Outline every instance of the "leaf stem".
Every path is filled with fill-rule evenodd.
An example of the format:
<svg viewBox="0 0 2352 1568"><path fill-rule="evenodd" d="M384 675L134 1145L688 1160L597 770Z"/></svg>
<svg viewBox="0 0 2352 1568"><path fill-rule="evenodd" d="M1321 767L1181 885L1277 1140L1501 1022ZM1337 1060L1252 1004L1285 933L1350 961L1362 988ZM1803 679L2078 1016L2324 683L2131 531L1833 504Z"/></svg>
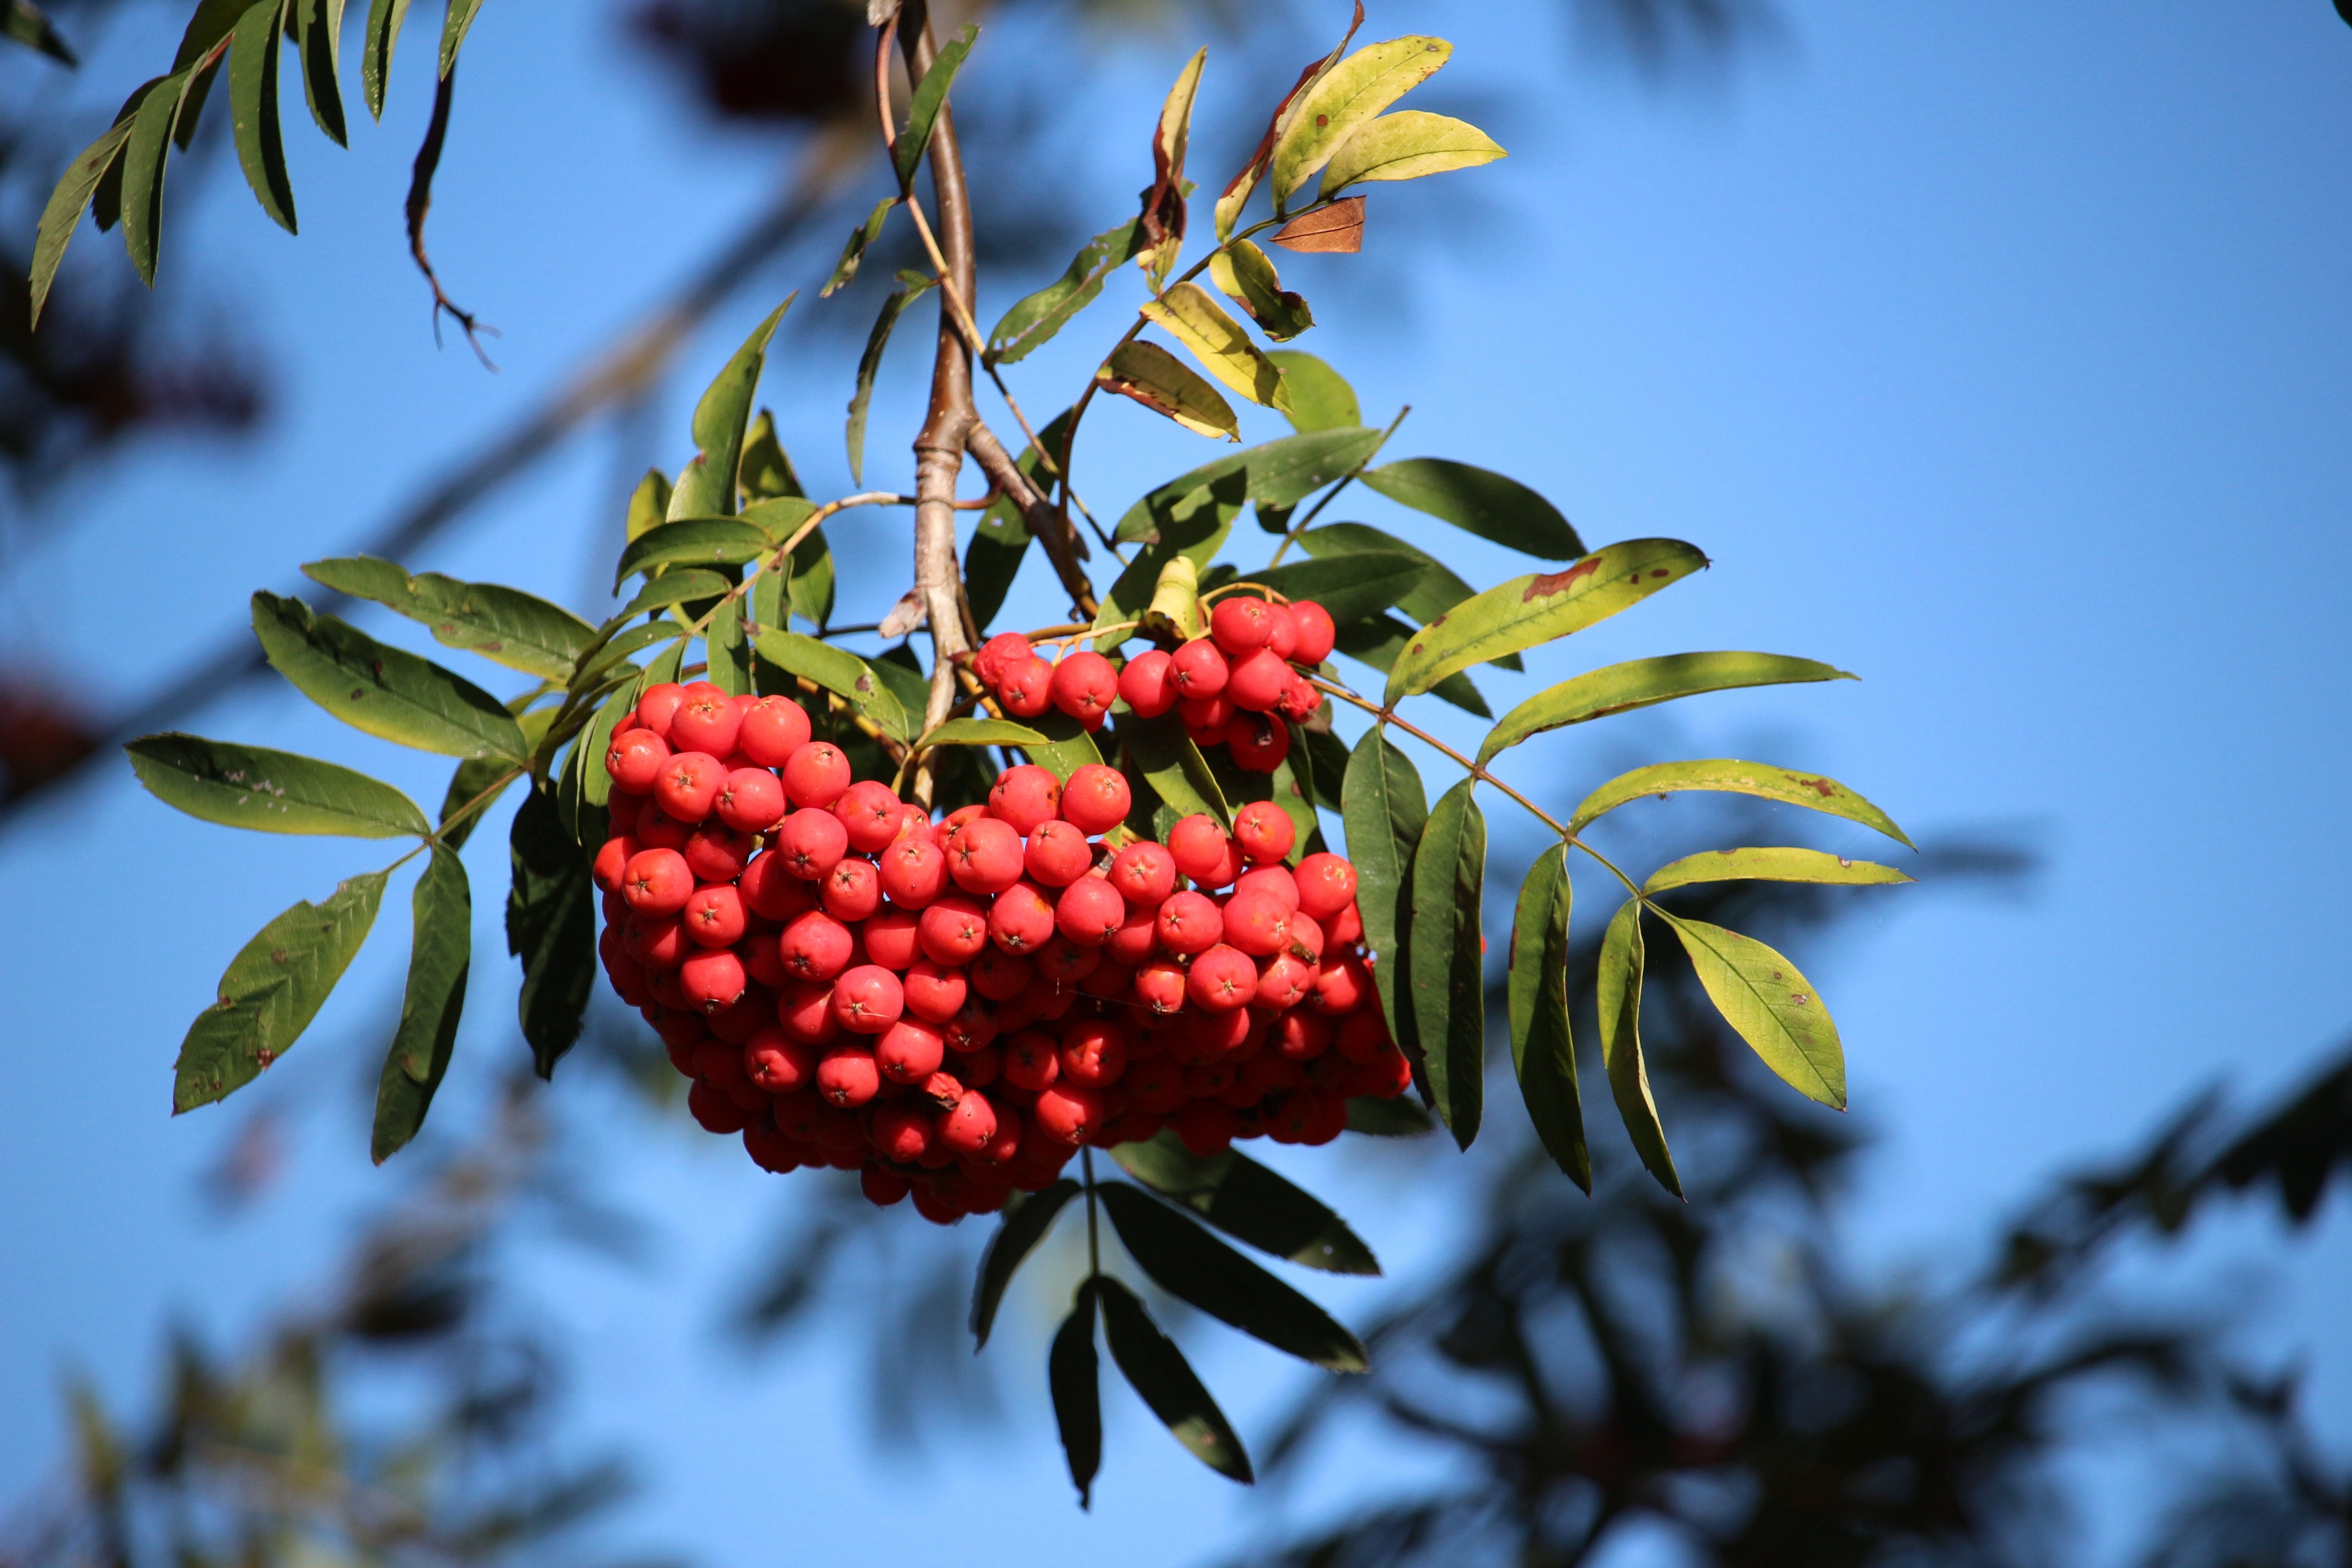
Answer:
<svg viewBox="0 0 2352 1568"><path fill-rule="evenodd" d="M510 784L529 771L528 767L518 767L508 772L453 812L449 813L412 855L428 847L446 847L444 837L452 827L460 824L469 816L483 808Z"/></svg>
<svg viewBox="0 0 2352 1568"><path fill-rule="evenodd" d="M1317 500L1305 518L1286 532L1268 563L1268 569L1279 564L1290 546L1309 528L1324 508L1361 474L1384 447L1411 410L1411 405L1405 405L1384 430L1375 447L1334 486Z"/></svg>
<svg viewBox="0 0 2352 1568"><path fill-rule="evenodd" d="M1090 1280L1101 1275L1097 1205L1097 1184L1090 1146L1082 1146L1081 1151L1084 1188L1087 1207L1087 1240Z"/></svg>

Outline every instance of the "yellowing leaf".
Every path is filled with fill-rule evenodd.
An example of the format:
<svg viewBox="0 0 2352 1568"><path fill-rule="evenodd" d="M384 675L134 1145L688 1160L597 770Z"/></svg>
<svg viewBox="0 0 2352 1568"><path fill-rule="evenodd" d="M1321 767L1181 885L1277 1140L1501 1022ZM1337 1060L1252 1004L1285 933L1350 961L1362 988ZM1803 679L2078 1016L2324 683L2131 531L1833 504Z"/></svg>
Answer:
<svg viewBox="0 0 2352 1568"><path fill-rule="evenodd" d="M1249 338L1245 331L1198 284L1187 282L1176 285L1160 299L1144 303L1141 313L1177 338L1217 380L1256 404L1279 409L1286 405L1280 371Z"/></svg>
<svg viewBox="0 0 2352 1568"><path fill-rule="evenodd" d="M1362 127L1339 149L1325 170L1318 195L1327 198L1353 184L1403 180L1483 164L1507 156L1504 150L1475 127L1459 120L1423 111L1406 110L1381 118Z"/></svg>
<svg viewBox="0 0 2352 1568"><path fill-rule="evenodd" d="M1132 341L1117 348L1097 373L1097 381L1107 390L1128 396L1201 435L1239 440L1238 421L1230 406L1213 386L1163 348L1147 342Z"/></svg>
<svg viewBox="0 0 2352 1568"><path fill-rule="evenodd" d="M1247 240L1241 240L1213 256L1209 271L1218 289L1238 303L1273 342L1286 342L1316 324L1307 301L1298 293L1282 289L1276 269L1262 249Z"/></svg>
<svg viewBox="0 0 2352 1568"><path fill-rule="evenodd" d="M1290 121L1277 139L1271 159L1272 186L1278 211L1362 127L1445 64L1452 51L1449 42L1430 37L1412 36L1370 45L1345 58L1302 95L1290 112Z"/></svg>
<svg viewBox="0 0 2352 1568"><path fill-rule="evenodd" d="M1633 770L1601 785L1579 807L1568 825L1573 833L1612 809L1645 796L1691 791L1745 794L1838 816L1873 828L1911 847L1916 847L1896 824L1874 805L1832 779L1734 759L1711 759L1654 764Z"/></svg>

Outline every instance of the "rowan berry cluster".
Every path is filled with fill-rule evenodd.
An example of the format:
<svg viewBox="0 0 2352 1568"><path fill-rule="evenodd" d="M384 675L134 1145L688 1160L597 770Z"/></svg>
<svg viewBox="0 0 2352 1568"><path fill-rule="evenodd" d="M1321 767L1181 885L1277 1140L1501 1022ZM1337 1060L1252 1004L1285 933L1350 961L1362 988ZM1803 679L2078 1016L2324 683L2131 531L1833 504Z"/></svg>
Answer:
<svg viewBox="0 0 2352 1568"><path fill-rule="evenodd" d="M599 947L610 982L661 1034L703 1128L741 1135L753 1160L772 1172L817 1165L862 1170L866 1194L883 1205L906 1197L938 1224L1001 1207L1010 1192L1047 1186L1080 1147L1146 1140L1170 1126L1198 1153L1251 1136L1320 1144L1343 1130L1349 1097L1399 1095L1412 1078L1373 998L1351 866L1339 855L1310 854L1291 868L1296 824L1270 801L1244 805L1230 834L1205 814L1179 820L1163 844L1118 832L1132 805L1128 780L1111 766L1084 765L1067 780L1026 763L1001 773L987 800L935 821L878 781L852 782L850 764L792 699L733 697L702 682L649 689L608 747L613 834L594 862L607 921ZM1125 689L1082 665L1067 682L1075 703ZM1062 692L1072 657L1043 676L1015 665L1011 679Z"/></svg>

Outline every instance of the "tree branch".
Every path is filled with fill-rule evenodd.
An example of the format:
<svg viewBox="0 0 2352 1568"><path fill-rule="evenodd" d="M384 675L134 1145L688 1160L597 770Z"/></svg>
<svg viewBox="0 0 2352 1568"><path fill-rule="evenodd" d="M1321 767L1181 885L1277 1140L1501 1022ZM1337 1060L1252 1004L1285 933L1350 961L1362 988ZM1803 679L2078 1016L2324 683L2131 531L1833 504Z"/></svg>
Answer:
<svg viewBox="0 0 2352 1568"><path fill-rule="evenodd" d="M1092 618L1099 607L1089 581L1077 563L1084 545L1066 512L1056 509L1030 481L986 425L975 416L967 437L967 448L996 488L1019 509L1030 531L1045 548L1077 614Z"/></svg>

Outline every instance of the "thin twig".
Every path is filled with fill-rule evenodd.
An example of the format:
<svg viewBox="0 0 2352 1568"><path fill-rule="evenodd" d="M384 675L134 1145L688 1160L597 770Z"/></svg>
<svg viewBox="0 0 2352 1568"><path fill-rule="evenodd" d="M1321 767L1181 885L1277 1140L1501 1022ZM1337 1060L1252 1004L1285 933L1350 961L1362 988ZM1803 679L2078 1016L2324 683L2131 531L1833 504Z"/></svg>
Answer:
<svg viewBox="0 0 2352 1568"><path fill-rule="evenodd" d="M425 250L424 230L432 198L432 184L443 152L453 100L456 61L452 58L447 70L439 79L427 131L413 165L412 179L405 204L406 228L412 256L433 292L432 322L437 348L440 343L439 320L444 311L458 322L481 363L494 374L499 369L481 346L480 335L500 336L498 331L448 300Z"/></svg>

